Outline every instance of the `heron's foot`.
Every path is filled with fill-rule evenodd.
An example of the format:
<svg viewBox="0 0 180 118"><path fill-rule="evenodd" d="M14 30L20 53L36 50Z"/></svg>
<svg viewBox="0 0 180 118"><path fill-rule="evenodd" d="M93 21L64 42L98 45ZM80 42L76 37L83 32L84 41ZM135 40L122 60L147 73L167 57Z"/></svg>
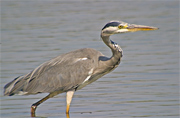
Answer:
<svg viewBox="0 0 180 118"><path fill-rule="evenodd" d="M32 105L31 108L31 117L37 117L35 115L35 111L37 107L36 105Z"/></svg>

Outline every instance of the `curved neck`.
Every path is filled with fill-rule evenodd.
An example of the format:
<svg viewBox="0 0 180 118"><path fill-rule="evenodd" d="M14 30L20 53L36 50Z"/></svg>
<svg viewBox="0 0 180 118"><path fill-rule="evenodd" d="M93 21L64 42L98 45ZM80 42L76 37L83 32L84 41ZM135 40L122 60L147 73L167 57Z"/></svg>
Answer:
<svg viewBox="0 0 180 118"><path fill-rule="evenodd" d="M120 60L121 59L123 50L121 48L118 44L109 39L110 36L103 36L101 33L101 37L104 42L111 50L113 54L111 58L108 60L107 59L107 63L110 63L107 65L111 64L109 65L118 64L119 64Z"/></svg>
<svg viewBox="0 0 180 118"><path fill-rule="evenodd" d="M119 45L111 40L110 39L109 37L111 36L103 36L101 33L101 37L103 41L111 50L113 54L112 57L120 53L122 54L123 51Z"/></svg>

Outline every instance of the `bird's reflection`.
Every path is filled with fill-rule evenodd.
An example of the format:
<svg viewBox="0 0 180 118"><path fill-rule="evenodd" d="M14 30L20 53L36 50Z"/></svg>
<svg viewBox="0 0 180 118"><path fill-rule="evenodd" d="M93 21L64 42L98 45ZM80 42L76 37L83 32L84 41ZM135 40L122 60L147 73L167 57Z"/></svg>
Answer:
<svg viewBox="0 0 180 118"><path fill-rule="evenodd" d="M30 117L35 118L47 118L49 117L40 116L36 116L35 113L30 115L32 116ZM75 112L77 113L84 114L85 113L92 114L92 112ZM70 114L66 114L66 118L70 118Z"/></svg>
<svg viewBox="0 0 180 118"><path fill-rule="evenodd" d="M32 116L30 117L35 118L47 118L49 117L37 116L34 114L36 113L30 115ZM66 118L70 118L70 115L68 114L66 114Z"/></svg>

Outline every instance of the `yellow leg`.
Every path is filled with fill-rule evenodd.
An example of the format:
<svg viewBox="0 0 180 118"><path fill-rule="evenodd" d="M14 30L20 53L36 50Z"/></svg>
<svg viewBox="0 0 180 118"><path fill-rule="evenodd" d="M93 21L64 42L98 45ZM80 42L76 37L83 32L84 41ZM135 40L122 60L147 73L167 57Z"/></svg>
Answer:
<svg viewBox="0 0 180 118"><path fill-rule="evenodd" d="M66 110L66 114L70 114L69 113L70 104L67 104Z"/></svg>
<svg viewBox="0 0 180 118"><path fill-rule="evenodd" d="M66 114L69 114L70 102L71 104L72 98L73 96L75 91L73 89L72 91L68 91L66 97L66 101L67 105L66 110Z"/></svg>
<svg viewBox="0 0 180 118"><path fill-rule="evenodd" d="M66 118L70 118L69 114L66 114Z"/></svg>

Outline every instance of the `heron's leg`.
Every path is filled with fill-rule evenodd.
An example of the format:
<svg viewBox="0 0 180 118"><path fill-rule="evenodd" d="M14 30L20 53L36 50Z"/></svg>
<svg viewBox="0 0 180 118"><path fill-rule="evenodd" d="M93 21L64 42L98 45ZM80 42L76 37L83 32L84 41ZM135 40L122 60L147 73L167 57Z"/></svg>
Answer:
<svg viewBox="0 0 180 118"><path fill-rule="evenodd" d="M33 104L32 103L31 110L31 117L35 117L35 111L38 105L39 105L43 102L52 97L53 97L59 93L50 93L50 94L43 98L37 102Z"/></svg>
<svg viewBox="0 0 180 118"><path fill-rule="evenodd" d="M67 105L66 110L66 114L69 114L70 103L71 103L73 95L74 95L75 90L70 90L72 91L68 91L66 97L66 101Z"/></svg>

